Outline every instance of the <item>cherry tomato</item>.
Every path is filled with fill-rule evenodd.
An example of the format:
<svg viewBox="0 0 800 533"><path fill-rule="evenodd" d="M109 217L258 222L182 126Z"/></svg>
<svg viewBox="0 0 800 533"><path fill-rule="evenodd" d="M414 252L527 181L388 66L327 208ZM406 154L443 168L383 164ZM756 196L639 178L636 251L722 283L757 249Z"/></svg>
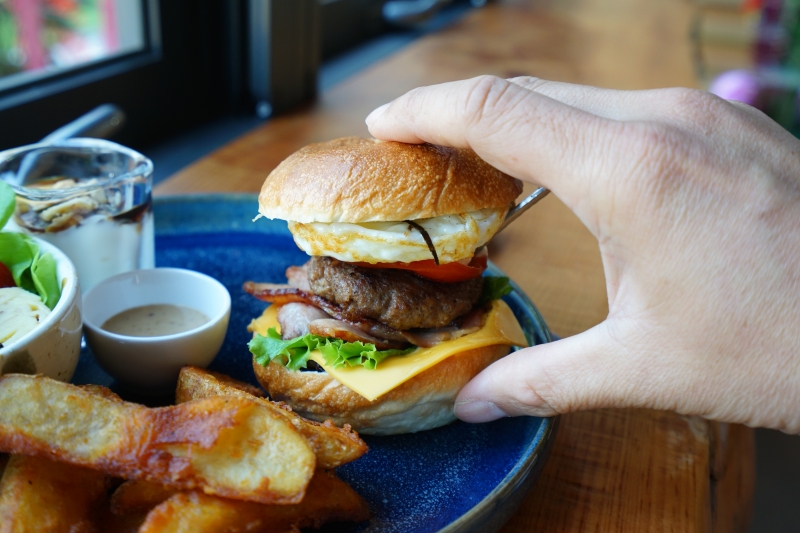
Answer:
<svg viewBox="0 0 800 533"><path fill-rule="evenodd" d="M468 280L481 276L487 265L487 259L485 255L473 257L468 266L458 262L439 265L437 266L433 260L426 260L407 263L398 262L390 263L380 263L374 264L358 262L354 263L357 266L367 268L388 268L405 270L409 270L422 277L435 281L450 283Z"/></svg>
<svg viewBox="0 0 800 533"><path fill-rule="evenodd" d="M0 263L0 288L16 287L13 277L10 271L4 264Z"/></svg>

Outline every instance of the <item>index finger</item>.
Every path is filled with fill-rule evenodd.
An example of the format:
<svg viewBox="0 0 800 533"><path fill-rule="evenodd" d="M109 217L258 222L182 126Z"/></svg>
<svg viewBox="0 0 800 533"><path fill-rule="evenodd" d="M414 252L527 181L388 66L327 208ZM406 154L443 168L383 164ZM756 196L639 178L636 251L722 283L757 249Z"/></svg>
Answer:
<svg viewBox="0 0 800 533"><path fill-rule="evenodd" d="M588 182L604 162L602 148L614 134L620 123L570 106L506 80L489 76L482 77L415 89L373 112L367 119L369 130L376 138L412 143L430 142L434 144L473 149L478 155L495 167L520 179L545 186L571 205L587 192Z"/></svg>

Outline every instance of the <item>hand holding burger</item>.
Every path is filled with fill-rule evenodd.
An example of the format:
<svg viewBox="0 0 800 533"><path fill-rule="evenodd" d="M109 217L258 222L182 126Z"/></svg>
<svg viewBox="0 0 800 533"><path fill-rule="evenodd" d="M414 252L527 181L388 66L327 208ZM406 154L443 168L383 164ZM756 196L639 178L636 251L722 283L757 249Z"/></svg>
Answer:
<svg viewBox="0 0 800 533"><path fill-rule="evenodd" d="M604 407L645 407L672 410L719 420L800 432L800 231L800 141L755 109L696 90L613 91L529 78L505 79L486 77L417 89L376 110L366 121L372 134L379 139L469 148L507 174L547 187L581 219L598 240L607 282L609 314L605 321L577 336L515 352L486 369L461 391L455 410L460 418L475 422L516 415L548 415Z"/></svg>

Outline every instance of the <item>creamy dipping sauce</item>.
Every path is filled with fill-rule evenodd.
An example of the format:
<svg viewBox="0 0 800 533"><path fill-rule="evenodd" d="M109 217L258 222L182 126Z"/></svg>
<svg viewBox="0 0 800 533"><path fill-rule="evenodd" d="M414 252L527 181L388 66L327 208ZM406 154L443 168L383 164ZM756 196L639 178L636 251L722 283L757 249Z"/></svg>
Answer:
<svg viewBox="0 0 800 533"><path fill-rule="evenodd" d="M103 323L101 328L109 332L122 335L140 337L152 337L170 335L185 332L203 325L209 321L208 317L202 313L192 308L167 304L157 304L137 307L118 313Z"/></svg>

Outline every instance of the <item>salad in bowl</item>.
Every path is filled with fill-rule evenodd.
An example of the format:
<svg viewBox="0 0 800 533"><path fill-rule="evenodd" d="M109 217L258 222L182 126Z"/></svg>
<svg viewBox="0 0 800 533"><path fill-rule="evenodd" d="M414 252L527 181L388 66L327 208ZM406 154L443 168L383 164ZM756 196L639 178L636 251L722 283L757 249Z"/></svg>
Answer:
<svg viewBox="0 0 800 533"><path fill-rule="evenodd" d="M16 232L0 231L0 373L18 372L43 374L66 381L70 379L77 363L81 338L80 293L77 276L71 262L60 250L45 242L28 235ZM0 182L0 228L4 227L15 210L16 194L7 184Z"/></svg>

